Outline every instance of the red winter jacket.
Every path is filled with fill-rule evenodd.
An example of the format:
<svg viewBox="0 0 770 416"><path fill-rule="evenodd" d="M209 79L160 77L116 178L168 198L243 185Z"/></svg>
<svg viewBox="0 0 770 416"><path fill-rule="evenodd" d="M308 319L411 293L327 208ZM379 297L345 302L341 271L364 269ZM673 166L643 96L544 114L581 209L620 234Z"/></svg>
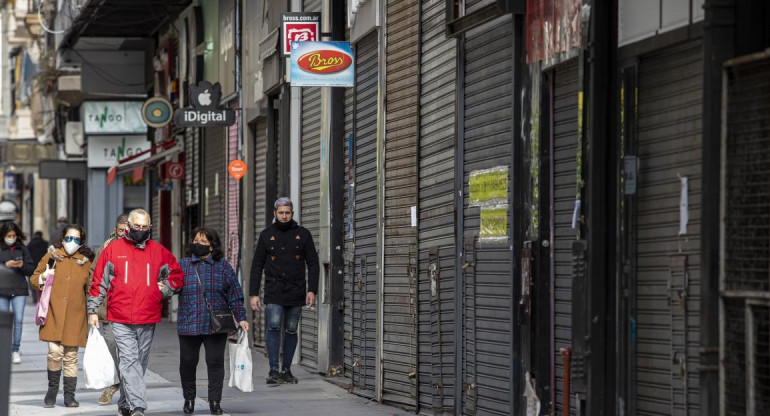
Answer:
<svg viewBox="0 0 770 416"><path fill-rule="evenodd" d="M162 245L152 240L146 241L143 246L136 246L133 241L126 238L119 238L108 245L102 252L95 267L90 288L87 308L89 314L95 314L99 305L107 299L107 321L128 324L150 324L159 322L161 318L162 298L169 297L183 286L183 273L174 256ZM157 282L165 284L164 294L159 290Z"/></svg>

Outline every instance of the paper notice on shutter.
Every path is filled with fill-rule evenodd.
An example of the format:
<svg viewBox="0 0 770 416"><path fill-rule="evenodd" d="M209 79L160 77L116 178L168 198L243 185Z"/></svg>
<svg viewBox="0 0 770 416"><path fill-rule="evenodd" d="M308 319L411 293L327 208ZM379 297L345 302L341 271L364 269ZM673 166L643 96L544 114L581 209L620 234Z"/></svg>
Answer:
<svg viewBox="0 0 770 416"><path fill-rule="evenodd" d="M680 203L680 220L679 235L683 235L687 234L687 227L689 218L688 211L689 206L688 199L688 177L680 177L681 190Z"/></svg>
<svg viewBox="0 0 770 416"><path fill-rule="evenodd" d="M574 207L572 220L571 227L573 230L577 228L580 215L581 204L581 200L577 199L576 199Z"/></svg>

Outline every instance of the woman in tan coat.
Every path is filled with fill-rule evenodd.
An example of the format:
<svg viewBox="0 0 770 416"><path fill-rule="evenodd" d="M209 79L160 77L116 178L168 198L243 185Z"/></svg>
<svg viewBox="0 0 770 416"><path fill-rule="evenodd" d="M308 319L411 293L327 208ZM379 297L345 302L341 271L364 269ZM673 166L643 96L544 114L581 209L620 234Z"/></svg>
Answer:
<svg viewBox="0 0 770 416"><path fill-rule="evenodd" d="M66 407L78 407L79 403L75 400L74 393L77 381L78 367L78 347L85 347L88 333L86 314L87 293L90 281L90 268L95 253L86 245L86 234L82 227L72 223L64 228L59 240L54 242L40 262L30 278L30 283L35 290L42 290L45 283L44 272L51 259L55 271L46 323L40 329L39 339L48 342L47 366L48 372L48 390L44 400L45 405L49 407L55 405L62 368L64 372L64 403Z"/></svg>

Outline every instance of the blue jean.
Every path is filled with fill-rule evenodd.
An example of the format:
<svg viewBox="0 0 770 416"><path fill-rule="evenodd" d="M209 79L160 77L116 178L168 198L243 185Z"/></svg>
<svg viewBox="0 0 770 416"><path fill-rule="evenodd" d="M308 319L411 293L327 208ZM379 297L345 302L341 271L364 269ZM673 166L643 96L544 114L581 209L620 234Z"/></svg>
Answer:
<svg viewBox="0 0 770 416"><path fill-rule="evenodd" d="M266 304L267 316L266 345L268 352L269 365L271 370L279 370L278 362L281 343L281 328L284 327L282 368L285 370L290 368L297 345L298 341L297 330L302 306L285 306L277 304Z"/></svg>
<svg viewBox="0 0 770 416"><path fill-rule="evenodd" d="M20 349L20 345L22 333L24 309L27 296L15 296L11 297L5 296L0 296L0 311L10 311L12 308L14 315L14 329L12 349L13 352L18 352Z"/></svg>

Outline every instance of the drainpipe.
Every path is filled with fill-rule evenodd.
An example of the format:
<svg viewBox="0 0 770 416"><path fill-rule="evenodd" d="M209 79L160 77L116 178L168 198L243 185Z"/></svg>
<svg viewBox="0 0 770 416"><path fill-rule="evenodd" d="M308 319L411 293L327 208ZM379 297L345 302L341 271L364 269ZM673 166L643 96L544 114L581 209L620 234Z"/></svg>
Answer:
<svg viewBox="0 0 770 416"><path fill-rule="evenodd" d="M377 340L376 359L375 398L378 402L382 402L383 390L383 368L382 364L383 354L384 321L383 317L384 283L385 203L384 197L385 193L384 173L385 163L385 139L386 129L385 125L386 99L386 55L387 47L386 24L387 0L379 0L377 7L376 25L378 29L378 58L377 113L377 143L376 152L377 174L377 274L378 287L377 292Z"/></svg>

